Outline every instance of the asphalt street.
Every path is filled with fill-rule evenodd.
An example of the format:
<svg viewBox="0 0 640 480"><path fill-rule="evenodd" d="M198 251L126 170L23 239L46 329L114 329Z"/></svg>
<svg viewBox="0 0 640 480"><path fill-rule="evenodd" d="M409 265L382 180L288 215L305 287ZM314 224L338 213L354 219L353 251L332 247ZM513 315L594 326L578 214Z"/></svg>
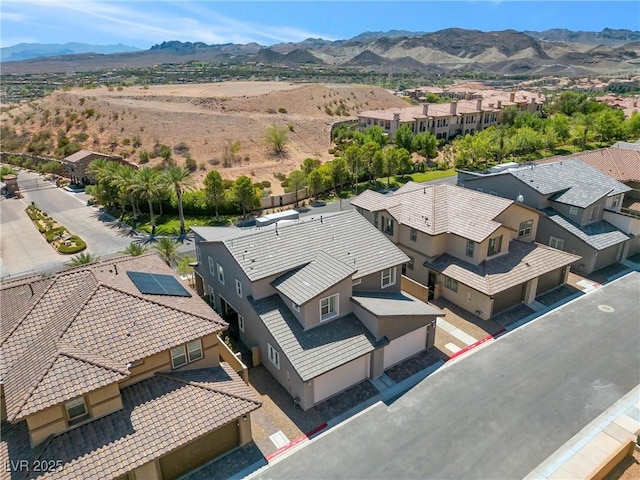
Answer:
<svg viewBox="0 0 640 480"><path fill-rule="evenodd" d="M516 479L526 475L605 410L640 383L640 273L634 272L539 318L438 371L388 406L382 403L348 422L311 441L303 448L256 474L253 478L299 479L342 478Z"/></svg>

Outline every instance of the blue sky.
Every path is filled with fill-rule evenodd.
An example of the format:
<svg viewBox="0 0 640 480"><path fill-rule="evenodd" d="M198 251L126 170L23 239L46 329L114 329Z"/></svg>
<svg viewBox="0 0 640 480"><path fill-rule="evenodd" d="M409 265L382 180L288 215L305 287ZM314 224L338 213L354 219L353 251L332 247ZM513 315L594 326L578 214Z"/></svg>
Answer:
<svg viewBox="0 0 640 480"><path fill-rule="evenodd" d="M22 43L56 43L77 42L103 45L121 43L145 49L164 40L199 41L207 43L243 43L254 41L264 45L290 41L299 41L309 37L332 39L350 38L365 31L398 29L416 31L434 31L450 27L471 28L485 31L506 29L525 30L541 30L552 28L599 31L606 27L640 30L640 4L638 0L616 1L557 1L543 0L532 2L512 0L438 1L302 1L291 2L257 1L221 1L193 0L189 1L133 0L124 2L100 0L2 0L0 4L1 47Z"/></svg>

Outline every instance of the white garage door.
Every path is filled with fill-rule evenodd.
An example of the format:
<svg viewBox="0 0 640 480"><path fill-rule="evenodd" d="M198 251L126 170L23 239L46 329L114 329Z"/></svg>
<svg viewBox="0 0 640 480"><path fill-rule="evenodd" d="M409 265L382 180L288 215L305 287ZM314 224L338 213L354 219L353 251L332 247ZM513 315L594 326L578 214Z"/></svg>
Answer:
<svg viewBox="0 0 640 480"><path fill-rule="evenodd" d="M384 349L384 370L415 354L420 352L426 348L427 332L427 325L419 329L391 341Z"/></svg>
<svg viewBox="0 0 640 480"><path fill-rule="evenodd" d="M342 366L324 374L314 379L314 403L317 403L358 383L368 378L369 370L369 355L365 355Z"/></svg>

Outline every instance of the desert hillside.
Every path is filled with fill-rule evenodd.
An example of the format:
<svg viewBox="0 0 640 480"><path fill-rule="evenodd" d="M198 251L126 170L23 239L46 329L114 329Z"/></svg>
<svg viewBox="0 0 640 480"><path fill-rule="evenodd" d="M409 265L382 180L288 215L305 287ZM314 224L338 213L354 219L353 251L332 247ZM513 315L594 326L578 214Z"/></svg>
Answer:
<svg viewBox="0 0 640 480"><path fill-rule="evenodd" d="M329 129L333 122L356 118L355 114L361 110L405 106L405 102L383 89L367 85L299 84L283 82L227 82L210 84L183 85L82 89L57 91L42 99L5 112L0 117L0 123L29 138L48 130L51 135L45 155L54 154L60 132L85 149L121 155L134 163L139 163L140 151L152 152L156 143L171 147L174 160L181 166L189 155L198 165L196 176L200 182L208 170L216 167L225 178L233 179L242 174L250 175L255 181L271 180L274 193L279 191L280 185L273 175L279 172L285 174L298 167L306 156L328 161L330 148ZM267 127L273 124L288 130L289 140L286 158L272 156L263 137ZM230 166L223 166L225 148L237 141L242 144ZM160 157L150 159L149 166L161 163Z"/></svg>

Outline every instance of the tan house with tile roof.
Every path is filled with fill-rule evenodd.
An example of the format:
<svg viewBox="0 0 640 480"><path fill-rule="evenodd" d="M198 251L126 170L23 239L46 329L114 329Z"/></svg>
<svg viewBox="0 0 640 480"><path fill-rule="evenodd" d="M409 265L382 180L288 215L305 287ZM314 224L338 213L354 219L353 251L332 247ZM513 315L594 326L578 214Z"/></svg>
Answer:
<svg viewBox="0 0 640 480"><path fill-rule="evenodd" d="M8 478L22 478L25 466L46 465L55 467L32 473L33 478L175 478L234 447L251 441L250 413L260 407L260 399L220 357L218 335L228 325L196 295L192 295L158 256L148 255L139 257L123 257L69 270L48 278L35 277L4 283L0 289L1 324L0 355L2 433L0 455Z"/></svg>
<svg viewBox="0 0 640 480"><path fill-rule="evenodd" d="M102 153L85 150L81 150L68 156L63 159L63 168L73 183L78 184L88 184L93 183L94 179L88 172L88 168L93 161L97 159L103 159L119 163L134 168L138 168L133 164L129 163L120 156L116 155Z"/></svg>
<svg viewBox="0 0 640 480"><path fill-rule="evenodd" d="M577 261L578 257L534 242L539 216L535 210L503 198L450 185L426 186L410 182L395 192L386 195L367 190L351 201L358 211L376 227L382 231L411 258L401 273L428 288L429 298L443 297L464 309L486 319L499 312L521 303L529 304L539 295L565 283L571 263Z"/></svg>

